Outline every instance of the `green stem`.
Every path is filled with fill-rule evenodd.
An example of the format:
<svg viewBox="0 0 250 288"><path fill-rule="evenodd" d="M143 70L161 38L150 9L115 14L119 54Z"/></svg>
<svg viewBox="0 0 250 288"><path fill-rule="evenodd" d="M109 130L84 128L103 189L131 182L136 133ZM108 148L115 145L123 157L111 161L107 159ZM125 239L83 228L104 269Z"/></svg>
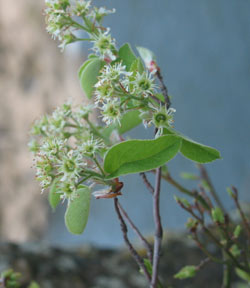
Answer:
<svg viewBox="0 0 250 288"><path fill-rule="evenodd" d="M105 173L103 169L98 161L96 157L93 157L93 159L100 171L105 178Z"/></svg>
<svg viewBox="0 0 250 288"><path fill-rule="evenodd" d="M206 182L209 187L209 191L212 196L220 209L222 210L224 214L228 214L226 212L226 210L223 205L219 198L211 180L207 172L207 171L203 165L199 164L198 163L198 167L199 169L201 174L201 178L206 181Z"/></svg>
<svg viewBox="0 0 250 288"><path fill-rule="evenodd" d="M189 196L194 197L195 197L195 193L187 189L180 184L175 180L173 179L169 173L165 174L164 175L163 173L162 178L168 182L173 186L179 190L181 192Z"/></svg>
<svg viewBox="0 0 250 288"><path fill-rule="evenodd" d="M88 174L92 177L97 177L98 179L102 179L102 181L104 177L102 177L104 176L100 174L89 169L85 169L84 167L84 171L83 169L84 174Z"/></svg>
<svg viewBox="0 0 250 288"><path fill-rule="evenodd" d="M232 266L230 262L226 263L228 264L224 264L223 269L223 283L222 288L231 288L232 271ZM224 255L224 259L228 258L226 257L228 256Z"/></svg>
<svg viewBox="0 0 250 288"><path fill-rule="evenodd" d="M86 176L88 177L83 177L82 179L78 181L77 186L78 186L82 183L83 183L87 180L93 176L91 175Z"/></svg>
<svg viewBox="0 0 250 288"><path fill-rule="evenodd" d="M71 23L76 27L78 27L80 29L84 30L88 32L91 32L88 28L82 25L75 21L71 18L70 19Z"/></svg>
<svg viewBox="0 0 250 288"><path fill-rule="evenodd" d="M105 143L110 144L110 140L99 132L97 129L91 122L88 118L85 118L86 121L90 127L93 133L97 136L103 139Z"/></svg>

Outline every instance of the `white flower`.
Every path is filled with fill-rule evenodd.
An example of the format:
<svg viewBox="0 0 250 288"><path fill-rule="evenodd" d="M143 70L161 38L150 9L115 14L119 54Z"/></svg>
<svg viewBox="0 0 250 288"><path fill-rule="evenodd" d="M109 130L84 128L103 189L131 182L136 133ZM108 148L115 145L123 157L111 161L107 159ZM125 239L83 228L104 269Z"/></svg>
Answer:
<svg viewBox="0 0 250 288"><path fill-rule="evenodd" d="M102 139L94 139L92 135L91 139L88 140L83 143L82 144L77 150L85 156L89 157L93 157L96 153L97 152L101 149L105 147L103 142Z"/></svg>
<svg viewBox="0 0 250 288"><path fill-rule="evenodd" d="M59 153L63 151L65 146L66 146L66 141L68 140L63 140L56 138L51 138L53 139L47 138L46 138L40 148L40 155L45 155L51 161L55 159Z"/></svg>
<svg viewBox="0 0 250 288"><path fill-rule="evenodd" d="M101 107L101 113L103 117L103 121L108 125L112 124L113 123L117 123L118 121L119 125L121 125L120 121L121 117L120 107L119 103L113 100L105 104Z"/></svg>
<svg viewBox="0 0 250 288"><path fill-rule="evenodd" d="M144 95L142 96L147 97L150 95L154 94L155 90L157 87L157 86L154 82L154 80L151 73L145 71L142 73L137 72L136 76L134 81L132 81L133 87L133 93L139 95Z"/></svg>
<svg viewBox="0 0 250 288"><path fill-rule="evenodd" d="M110 81L102 82L100 81L96 83L95 87L96 89L94 93L95 95L95 103L97 106L99 102L103 103L103 101L110 101L110 99L113 95L115 90L114 87Z"/></svg>
<svg viewBox="0 0 250 288"><path fill-rule="evenodd" d="M95 7L94 8L91 13L91 15L97 22L101 22L104 16L107 16L109 14L115 13L116 10L115 9L109 10L104 7L98 7L100 8Z"/></svg>
<svg viewBox="0 0 250 288"><path fill-rule="evenodd" d="M73 11L76 15L77 16L85 16L89 13L90 9L89 10L91 3L91 1L77 0L76 3L75 9Z"/></svg>
<svg viewBox="0 0 250 288"><path fill-rule="evenodd" d="M116 58L116 57L113 52L115 49L115 40L111 38L111 36L109 33L110 29L107 29L105 32L99 31L99 33L97 36L93 34L94 40L90 41L94 43L94 47L92 49L98 54L104 58L110 58L111 60L115 60Z"/></svg>
<svg viewBox="0 0 250 288"><path fill-rule="evenodd" d="M162 106L153 113L152 123L153 121L153 123L157 128L172 127L172 126L174 122L173 115L176 111L174 108L169 108L168 110L166 106Z"/></svg>
<svg viewBox="0 0 250 288"><path fill-rule="evenodd" d="M59 165L58 172L63 174L63 176L60 181L62 182L65 181L70 181L76 182L77 178L81 176L80 175L79 173L86 167L87 163L83 160L81 155L80 155L77 150L75 154L73 150L71 150L61 158L63 159L61 160L59 160L58 167Z"/></svg>

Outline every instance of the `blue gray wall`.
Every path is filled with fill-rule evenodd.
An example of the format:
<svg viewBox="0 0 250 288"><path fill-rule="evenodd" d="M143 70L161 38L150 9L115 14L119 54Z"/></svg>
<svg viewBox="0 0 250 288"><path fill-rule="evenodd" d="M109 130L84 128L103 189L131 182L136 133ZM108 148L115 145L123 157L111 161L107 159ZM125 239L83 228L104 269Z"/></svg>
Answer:
<svg viewBox="0 0 250 288"><path fill-rule="evenodd" d="M110 28L119 45L125 42L130 42L133 46L138 45L147 47L154 51L157 56L170 93L173 97L173 107L177 110L175 118L175 128L194 139L208 145L214 146L221 151L223 159L207 166L222 200L228 208L232 207L224 188L232 184L238 187L243 199L249 200L250 182L250 80L250 0L133 0L119 1L111 0L97 2L108 7L116 7L117 12L105 21ZM113 202L109 200L101 200L97 201L93 199L89 221L85 234L79 237L69 235L64 227L63 219L59 214L53 217L47 240L66 245L87 242L94 244L108 246L117 246L123 243L118 222L114 215L113 208ZM146 234L152 232L153 226L151 211L151 197L141 184L140 178L132 176L127 179L124 191L124 196L121 200L131 216ZM169 229L184 227L186 216L176 204L173 198L174 189L164 184L162 191L161 206L164 228ZM194 165L182 157L177 157L169 165L173 175L182 171L195 171ZM151 131L137 130L130 133L134 137L151 137ZM53 222L57 222L56 232Z"/></svg>

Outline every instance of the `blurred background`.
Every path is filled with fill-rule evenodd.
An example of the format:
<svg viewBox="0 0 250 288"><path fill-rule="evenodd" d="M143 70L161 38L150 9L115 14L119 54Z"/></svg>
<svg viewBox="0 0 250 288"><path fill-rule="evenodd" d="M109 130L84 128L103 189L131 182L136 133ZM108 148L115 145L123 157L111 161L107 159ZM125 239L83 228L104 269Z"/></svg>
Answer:
<svg viewBox="0 0 250 288"><path fill-rule="evenodd" d="M175 128L197 141L214 147L221 151L223 159L206 166L223 202L229 209L233 207L225 188L232 184L238 187L243 202L249 201L250 179L250 53L250 0L244 0L129 0L123 1L107 0L97 0L93 3L116 8L116 14L109 16L104 22L110 29L119 46L129 41L134 49L136 45L147 47L155 52L172 99L172 105L177 111L175 117ZM63 215L65 207L61 206L55 214L51 212L46 201L46 192L41 196L39 186L34 177L35 172L32 168L32 157L27 147L29 129L33 121L45 113L51 113L56 107L71 97L76 104L84 99L77 78L77 71L89 52L87 46L73 45L62 54L46 32L43 13L44 0L0 0L0 200L0 240L8 240L18 242L38 240L52 245L71 246L86 243L104 247L120 247L123 243L119 224L114 213L113 201L92 199L90 218L83 236L71 236L65 228ZM125 187L121 201L131 217L145 234L149 235L153 232L152 207L151 197L144 187L140 178L135 176L124 177ZM178 207L173 198L176 191L165 183L162 187L161 206L163 224L166 231L183 229L186 217L185 213ZM196 167L180 156L169 163L170 173L182 181L178 174L184 171L195 172ZM139 138L152 137L152 132L137 127L129 136ZM194 187L193 183L186 182L189 187Z"/></svg>

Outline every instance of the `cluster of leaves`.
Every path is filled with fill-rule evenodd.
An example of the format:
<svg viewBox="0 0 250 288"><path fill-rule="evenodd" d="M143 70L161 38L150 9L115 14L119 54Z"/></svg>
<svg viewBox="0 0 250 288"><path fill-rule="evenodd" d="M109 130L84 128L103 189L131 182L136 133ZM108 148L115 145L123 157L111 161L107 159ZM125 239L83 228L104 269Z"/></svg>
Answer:
<svg viewBox="0 0 250 288"><path fill-rule="evenodd" d="M3 288L20 288L21 286L20 281L21 277L21 273L15 272L11 269L9 269L2 272L0 278L0 287ZM32 282L27 288L39 288L39 286L36 282Z"/></svg>

